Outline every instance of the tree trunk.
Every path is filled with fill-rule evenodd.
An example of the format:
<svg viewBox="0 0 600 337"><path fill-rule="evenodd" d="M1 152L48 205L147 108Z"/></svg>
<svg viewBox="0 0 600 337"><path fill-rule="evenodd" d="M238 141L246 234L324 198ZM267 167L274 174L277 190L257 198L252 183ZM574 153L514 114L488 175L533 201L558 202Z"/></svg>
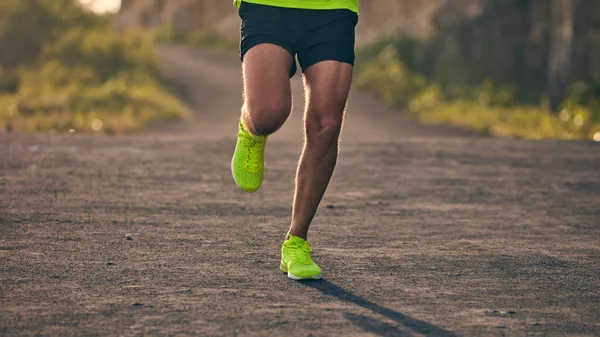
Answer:
<svg viewBox="0 0 600 337"><path fill-rule="evenodd" d="M548 68L548 93L552 110L557 111L560 105L565 98L566 90L571 69L574 33L574 10L577 0L551 0L550 50Z"/></svg>

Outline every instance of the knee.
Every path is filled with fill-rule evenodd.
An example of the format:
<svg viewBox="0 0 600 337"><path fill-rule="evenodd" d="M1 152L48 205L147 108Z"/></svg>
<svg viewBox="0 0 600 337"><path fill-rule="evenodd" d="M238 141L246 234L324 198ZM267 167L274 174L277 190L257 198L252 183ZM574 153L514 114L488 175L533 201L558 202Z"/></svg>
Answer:
<svg viewBox="0 0 600 337"><path fill-rule="evenodd" d="M249 118L245 119L245 123L250 132L255 135L270 135L279 129L285 122L289 116L291 111L291 104L284 102L275 103L273 102L260 102L250 101L245 103Z"/></svg>
<svg viewBox="0 0 600 337"><path fill-rule="evenodd" d="M337 112L332 115L332 110L324 111L323 110L317 111L314 110L309 112L309 116L314 116L316 117L307 118L306 123L306 137L308 143L329 147L333 144L337 144L341 132L343 121L343 112Z"/></svg>

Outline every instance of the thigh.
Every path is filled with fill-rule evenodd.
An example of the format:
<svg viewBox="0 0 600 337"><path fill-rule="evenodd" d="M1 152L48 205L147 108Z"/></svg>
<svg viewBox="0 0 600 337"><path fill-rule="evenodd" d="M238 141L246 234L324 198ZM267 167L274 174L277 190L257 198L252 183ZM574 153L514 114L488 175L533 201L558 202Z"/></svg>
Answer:
<svg viewBox="0 0 600 337"><path fill-rule="evenodd" d="M289 113L291 109L291 93L289 75L289 71L292 59L288 52L284 49L276 45L267 43L257 45L248 51L244 57L243 66L244 101L248 109L251 114L259 113L268 115Z"/></svg>
<svg viewBox="0 0 600 337"><path fill-rule="evenodd" d="M350 63L329 60L319 62L306 69L304 73L307 101L307 112L306 119L316 121L322 124L337 124L341 123L352 81L353 67Z"/></svg>
<svg viewBox="0 0 600 337"><path fill-rule="evenodd" d="M241 19L241 25L240 34L241 38L240 45L240 56L243 63L246 58L246 54L257 46L263 44L272 44L286 50L292 60L296 55L292 38L288 28L285 9L272 6L259 5L250 3L242 2L239 9L239 15ZM296 73L296 63L291 61L287 68L291 78Z"/></svg>

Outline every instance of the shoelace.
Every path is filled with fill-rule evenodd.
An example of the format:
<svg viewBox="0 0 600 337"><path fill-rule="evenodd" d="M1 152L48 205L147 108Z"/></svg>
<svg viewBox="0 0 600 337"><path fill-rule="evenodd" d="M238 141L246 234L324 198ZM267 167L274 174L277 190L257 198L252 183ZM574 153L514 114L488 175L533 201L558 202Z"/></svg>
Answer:
<svg viewBox="0 0 600 337"><path fill-rule="evenodd" d="M285 243L290 247L291 252L290 252L292 259L299 262L304 264L308 264L311 262L310 258L310 254L312 250L308 242L287 242L289 243ZM303 253L299 255L295 252L299 251Z"/></svg>
<svg viewBox="0 0 600 337"><path fill-rule="evenodd" d="M243 132L238 132L238 136L241 140L242 144L247 147L245 153L246 154L244 163L248 170L253 171L258 171L260 167L260 163L261 159L259 155L253 155L252 151L253 151L257 143L252 137L247 134Z"/></svg>

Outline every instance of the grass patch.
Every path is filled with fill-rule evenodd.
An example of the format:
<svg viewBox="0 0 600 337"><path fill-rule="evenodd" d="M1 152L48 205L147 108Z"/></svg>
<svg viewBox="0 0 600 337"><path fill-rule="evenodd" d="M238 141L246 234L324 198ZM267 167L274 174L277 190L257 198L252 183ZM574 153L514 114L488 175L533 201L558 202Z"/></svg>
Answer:
<svg viewBox="0 0 600 337"><path fill-rule="evenodd" d="M569 96L562 106L562 110L557 114L551 112L545 99L541 99L539 104L521 104L515 97L517 91L513 86L495 84L488 80L477 86L451 83L443 84L430 79L405 64L401 59L395 45L379 44L367 47L358 53L359 63L356 73L356 84L361 89L373 93L392 106L407 109L410 115L425 123L444 123L468 128L496 136L532 139L587 139L600 141L600 86L589 81L580 82L572 87Z"/></svg>
<svg viewBox="0 0 600 337"><path fill-rule="evenodd" d="M120 32L113 28L109 19L96 17L83 11L69 0L23 0L20 6L13 3L7 20L0 25L0 47L12 47L15 54L23 53L29 56L33 49L38 54L20 63L14 63L13 59L0 60L0 126L9 131L97 132L114 133L131 132L152 123L185 118L188 113L186 109L174 95L169 92L158 70L152 39L139 34ZM23 39L31 39L26 43L7 39L7 35L22 28L12 26L21 25L41 25L35 29L54 31L43 38L25 35ZM25 22L15 21L15 17L29 20L21 11L34 11L37 21ZM29 47L37 43L36 49Z"/></svg>

